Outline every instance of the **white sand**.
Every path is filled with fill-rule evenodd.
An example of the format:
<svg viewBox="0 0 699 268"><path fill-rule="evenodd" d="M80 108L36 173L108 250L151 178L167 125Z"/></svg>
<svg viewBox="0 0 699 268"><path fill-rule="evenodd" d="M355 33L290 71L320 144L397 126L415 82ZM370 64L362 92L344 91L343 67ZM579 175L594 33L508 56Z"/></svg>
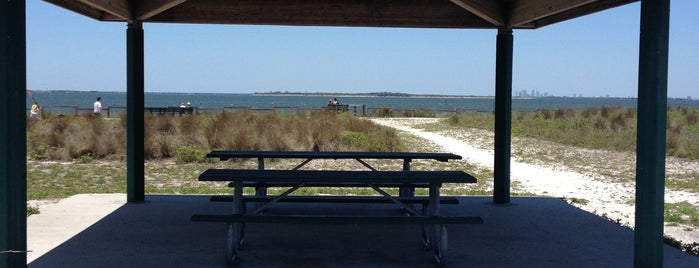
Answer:
<svg viewBox="0 0 699 268"><path fill-rule="evenodd" d="M570 171L563 171L544 166L518 162L513 157L511 164L511 181L519 187L521 191L540 195L589 201L585 204L573 203L573 204L587 211L613 220L624 226L632 228L634 224L635 208L632 202L635 197L634 183L621 183L605 182L602 175L583 174ZM439 119L410 118L400 119L371 119L376 123L410 133L430 141L442 147L446 151L460 155L468 162L492 170L494 157L492 151L479 149L483 147L468 140L461 140L440 134L430 132L410 127L418 123L434 122ZM684 243L699 243L699 233L688 226L671 226L665 225L665 234ZM687 201L693 204L699 204L699 195L694 193L666 190L665 201L672 203Z"/></svg>

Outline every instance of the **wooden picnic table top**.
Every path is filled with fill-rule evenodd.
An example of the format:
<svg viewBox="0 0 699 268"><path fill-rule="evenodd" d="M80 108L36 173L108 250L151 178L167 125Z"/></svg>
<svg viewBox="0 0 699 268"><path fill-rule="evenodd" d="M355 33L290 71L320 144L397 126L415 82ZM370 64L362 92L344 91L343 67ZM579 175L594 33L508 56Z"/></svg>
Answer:
<svg viewBox="0 0 699 268"><path fill-rule="evenodd" d="M260 170L238 169L208 169L199 176L200 181L251 181L268 183L273 182L293 182L316 183L328 183L332 182L337 183L408 183L474 183L478 180L470 175L462 171L349 171L327 170Z"/></svg>
<svg viewBox="0 0 699 268"><path fill-rule="evenodd" d="M411 152L371 152L349 151L224 151L216 150L207 154L206 157L213 158L218 158L221 160L227 160L233 158L296 158L319 159L401 159L405 160L420 159L431 159L443 162L450 160L463 159L458 155L450 153L433 153Z"/></svg>

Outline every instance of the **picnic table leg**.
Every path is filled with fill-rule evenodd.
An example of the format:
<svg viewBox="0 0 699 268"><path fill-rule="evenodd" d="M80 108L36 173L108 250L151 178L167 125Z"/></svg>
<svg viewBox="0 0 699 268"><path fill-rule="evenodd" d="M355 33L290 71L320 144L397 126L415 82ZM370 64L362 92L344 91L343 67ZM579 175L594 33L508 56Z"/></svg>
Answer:
<svg viewBox="0 0 699 268"><path fill-rule="evenodd" d="M240 222L236 222L232 223L229 223L227 233L226 264L233 265L238 256L238 250L243 243L243 239L244 223ZM243 188L242 181L234 181L234 204L232 214L241 214L245 213L244 206L242 198L243 194Z"/></svg>
<svg viewBox="0 0 699 268"><path fill-rule="evenodd" d="M414 195L415 187L406 186L403 186L399 187L399 196L402 197L414 197ZM403 166L403 171L410 171L410 165L411 159L404 159Z"/></svg>
<svg viewBox="0 0 699 268"><path fill-rule="evenodd" d="M258 197L263 197L267 196L267 187L265 186L259 186L255 187L255 195ZM258 170L265 170L264 159L263 157L258 157ZM255 202L256 208L262 207L263 203L259 202Z"/></svg>
<svg viewBox="0 0 699 268"><path fill-rule="evenodd" d="M255 187L256 195L257 196L266 196L267 194L267 187L263 186L258 186L260 187ZM258 170L265 170L264 159L263 157L258 157Z"/></svg>
<svg viewBox="0 0 699 268"><path fill-rule="evenodd" d="M238 257L238 249L240 245L242 230L242 223L229 223L227 233L228 238L226 244L226 263L229 265L233 265Z"/></svg>
<svg viewBox="0 0 699 268"><path fill-rule="evenodd" d="M431 227L425 224L421 224L421 230L423 242L424 244L425 250L430 250L431 248L429 239L428 228ZM423 204L421 212L421 216L429 215L428 212L429 207L428 204Z"/></svg>
<svg viewBox="0 0 699 268"><path fill-rule="evenodd" d="M438 250L435 254L435 255L440 266L441 267L446 267L447 265L447 258L448 246L447 244L448 240L447 229L447 225L443 224L439 226L440 233L439 244Z"/></svg>
<svg viewBox="0 0 699 268"><path fill-rule="evenodd" d="M432 248L435 258L441 267L446 266L447 240L447 232L446 225L442 224L433 224L430 229L432 231L430 240L430 244ZM437 183L431 183L429 190L429 199L428 203L429 207L429 216L439 216L439 208L440 192L441 184Z"/></svg>

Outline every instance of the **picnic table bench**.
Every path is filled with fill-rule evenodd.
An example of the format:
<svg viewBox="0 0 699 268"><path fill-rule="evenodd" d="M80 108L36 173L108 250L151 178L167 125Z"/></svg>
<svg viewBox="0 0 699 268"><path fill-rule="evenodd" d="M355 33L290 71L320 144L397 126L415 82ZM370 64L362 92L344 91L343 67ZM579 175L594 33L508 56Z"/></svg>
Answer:
<svg viewBox="0 0 699 268"><path fill-rule="evenodd" d="M422 238L427 248L431 249L438 263L442 265L446 264L447 242L447 224L482 224L482 218L475 216L440 216L439 211L439 204L453 204L459 202L454 198L440 198L440 189L443 183L475 183L477 179L462 171L411 171L408 164L414 159L431 159L442 161L462 158L458 155L439 153L387 153L365 152L291 152L255 151L213 151L206 156L225 160L233 158L259 158L259 169L208 169L199 176L199 181L227 181L233 189L233 196L214 196L211 201L233 201L233 212L229 214L217 215L196 214L191 217L191 221L222 222L228 224L226 251L226 262L232 265L237 258L239 248L243 241L245 223L286 223L359 224L422 224ZM265 215L262 211L279 202L322 203L394 203L404 210L404 214L392 216L345 215ZM310 187L371 187L381 196L303 196L291 195L297 188ZM313 159L356 159L370 170L300 170L303 166ZM379 171L362 161L367 158L384 159L404 159L404 168L400 171ZM274 170L264 169L264 158L302 158L307 160L289 170ZM384 187L429 187L429 196L392 196L382 189ZM243 194L243 187L290 187L279 195L270 196L266 195L247 196ZM261 202L254 212L247 212L246 202ZM421 212L415 211L410 204L424 204Z"/></svg>

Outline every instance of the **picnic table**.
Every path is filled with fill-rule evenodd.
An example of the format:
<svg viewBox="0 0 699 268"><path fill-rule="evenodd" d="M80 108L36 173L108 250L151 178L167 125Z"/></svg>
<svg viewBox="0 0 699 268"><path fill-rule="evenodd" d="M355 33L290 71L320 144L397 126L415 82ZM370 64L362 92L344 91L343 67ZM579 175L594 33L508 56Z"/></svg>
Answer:
<svg viewBox="0 0 699 268"><path fill-rule="evenodd" d="M476 183L476 178L462 171L444 170L410 170L410 162L415 159L426 159L444 162L462 157L449 153L381 152L329 152L307 151L212 151L206 156L223 160L242 158L258 158L258 169L208 169L199 176L199 181L227 181L233 189L233 196L214 196L211 201L233 201L232 214L214 215L194 214L191 221L223 222L228 224L226 248L226 262L231 266L238 257L238 251L243 242L245 223L290 223L357 224L422 224L422 239L427 249L431 250L440 265L446 265L447 247L447 224L482 224L482 218L475 216L440 216L439 205L459 203L456 198L441 198L440 190L443 183ZM262 212L279 202L332 203L395 203L405 212L399 216L342 215L268 215ZM291 195L301 187L368 187L375 190L380 196L309 196ZM314 159L353 159L361 163L368 170L308 170L301 168ZM377 169L367 163L364 159L396 159L403 160L403 169L386 171ZM299 165L287 170L265 169L265 159L283 159L303 159ZM411 190L417 187L429 188L427 197L410 195L403 189L398 197L385 192L384 187L391 187ZM263 190L267 187L289 187L279 195L269 196ZM244 187L254 187L258 190L255 196L243 195ZM247 211L247 202L254 202L261 204L252 212ZM423 204L422 211L416 211L412 204Z"/></svg>
<svg viewBox="0 0 699 268"><path fill-rule="evenodd" d="M359 152L337 151L228 151L214 150L206 155L207 158L217 158L223 161L229 160L235 158L258 158L258 170L265 170L265 159L306 159L291 170L299 170L314 159L354 159L370 170L375 171L378 170L362 159L368 159L403 160L403 171L410 171L412 161L417 159L434 160L441 162L446 162L450 160L457 160L463 158L458 155L450 153L431 153L409 152ZM405 197L409 197L414 195L414 187L406 186L400 188L400 196ZM266 187L260 186L256 188L256 194L264 196L266 193Z"/></svg>

